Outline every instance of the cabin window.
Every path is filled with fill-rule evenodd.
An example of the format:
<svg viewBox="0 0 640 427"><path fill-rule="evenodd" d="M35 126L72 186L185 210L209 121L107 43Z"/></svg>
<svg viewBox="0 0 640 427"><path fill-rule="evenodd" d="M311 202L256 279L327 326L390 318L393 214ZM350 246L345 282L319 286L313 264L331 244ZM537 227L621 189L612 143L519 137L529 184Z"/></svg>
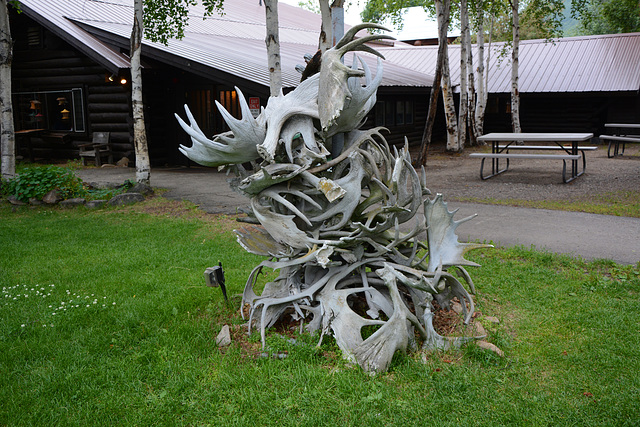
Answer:
<svg viewBox="0 0 640 427"><path fill-rule="evenodd" d="M398 101L394 102L386 101L380 101L376 103L375 112L375 122L376 126L383 126L408 125L414 123L414 106L413 101Z"/></svg>
<svg viewBox="0 0 640 427"><path fill-rule="evenodd" d="M15 93L13 97L13 106L16 130L38 129L77 132L86 132L86 126L82 89L77 88L68 90Z"/></svg>

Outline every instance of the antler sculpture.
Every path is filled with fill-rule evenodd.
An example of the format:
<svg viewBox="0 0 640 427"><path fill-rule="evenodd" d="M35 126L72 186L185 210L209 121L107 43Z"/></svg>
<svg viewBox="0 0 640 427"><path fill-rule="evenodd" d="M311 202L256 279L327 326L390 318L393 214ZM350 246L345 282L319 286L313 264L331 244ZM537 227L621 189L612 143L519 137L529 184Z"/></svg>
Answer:
<svg viewBox="0 0 640 427"><path fill-rule="evenodd" d="M387 369L395 352L416 348L416 331L424 348L446 348L459 345L471 338L448 338L438 335L432 324L432 303L434 299L445 308L456 298L462 304L465 322L469 322L474 310L473 300L465 285L473 292L473 282L463 266L477 265L463 258L466 251L485 245L459 243L454 229L463 221L454 221L440 194L430 201L423 169L419 175L412 166L407 144L399 151L389 148L380 128L358 130L375 103L376 91L382 79L382 66L379 58L375 78L367 66L355 53L352 67L343 66L341 59L347 52L359 50L382 56L364 43L389 36L371 35L355 40L355 33L364 28L384 28L374 24L362 24L351 29L337 45L323 54L319 74L312 75L286 96L271 97L266 107L256 119L252 118L240 90L242 119L236 121L218 104L231 131L207 140L186 108L190 125L179 119L181 125L192 138L193 146L179 149L192 160L210 166L263 160L258 171L233 183L235 189L250 198L253 215L260 225L249 225L236 231L240 245L248 251L269 258L254 268L247 281L242 299L243 306L248 305L248 327L260 329L263 347L267 329L283 316L292 316L311 332L320 332L320 342L326 333L334 336L345 357L356 362L366 371L381 372ZM260 296L254 291L260 271L265 267L280 270L279 277L265 285ZM338 133L345 133L343 152L328 160L330 137ZM378 329L370 337L362 334L366 326ZM448 269L462 271L464 285ZM427 242L418 237L427 232Z"/></svg>

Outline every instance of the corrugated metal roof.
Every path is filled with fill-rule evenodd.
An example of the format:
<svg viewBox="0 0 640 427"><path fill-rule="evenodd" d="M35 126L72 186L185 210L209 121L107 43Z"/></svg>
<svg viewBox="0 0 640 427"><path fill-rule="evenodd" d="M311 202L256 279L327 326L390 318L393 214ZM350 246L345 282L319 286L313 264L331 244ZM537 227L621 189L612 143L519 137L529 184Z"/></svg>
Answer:
<svg viewBox="0 0 640 427"><path fill-rule="evenodd" d="M62 12L67 10L67 8L81 8L85 3L94 3L77 0L53 1L21 0L20 5L23 12L28 16L45 27L56 26L60 31L56 32L60 37L79 50L106 68L112 71L116 71L117 69L131 67L127 57L119 52L114 50L93 36L87 33L67 19Z"/></svg>
<svg viewBox="0 0 640 427"><path fill-rule="evenodd" d="M565 92L640 92L640 33L626 34L589 36L565 38L549 42L542 40L532 40L522 41L520 45L519 68L519 89L521 93ZM438 46L402 47L380 49L388 60L423 73L434 74ZM509 93L511 86L511 52L508 48L506 57L499 54L505 47L505 43L493 43L491 50L488 90L493 93ZM460 74L460 45L448 45L452 83L459 84ZM477 61L477 47L474 46L474 61ZM488 51L485 45L485 56Z"/></svg>
<svg viewBox="0 0 640 427"><path fill-rule="evenodd" d="M171 40L167 46L147 41L143 44L154 48L154 52L143 52L143 56L155 53L169 55L219 70L232 76L252 81L268 87L269 81L265 40L265 20L264 7L255 0L225 0L223 16L216 14L203 20L203 10L201 6L191 8L189 23L185 30L185 37L181 40ZM128 41L130 36L133 14L133 0L20 0L23 7L29 16L35 15L51 23L73 40L76 47L80 44L93 51L93 56L102 55L122 69L129 66L127 58L100 41L90 33L106 32ZM303 54L317 51L319 31L321 20L319 15L282 3L279 6L279 17L283 86L288 87L298 86L300 75L295 70L295 65L304 63ZM423 73L407 69L402 66L387 62L384 66L383 86L425 87L432 85L432 79ZM375 58L366 54L361 55L375 71Z"/></svg>

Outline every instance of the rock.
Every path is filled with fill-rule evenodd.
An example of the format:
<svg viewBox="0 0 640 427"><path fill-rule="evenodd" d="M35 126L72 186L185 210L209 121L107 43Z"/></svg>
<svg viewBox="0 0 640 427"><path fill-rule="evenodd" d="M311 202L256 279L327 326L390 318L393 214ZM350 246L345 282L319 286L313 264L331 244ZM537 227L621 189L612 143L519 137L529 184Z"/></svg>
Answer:
<svg viewBox="0 0 640 427"><path fill-rule="evenodd" d="M481 323L476 321L473 324L473 330L474 336L486 336L487 334L485 329Z"/></svg>
<svg viewBox="0 0 640 427"><path fill-rule="evenodd" d="M116 165L122 167L128 167L129 161L130 160L126 157L124 157L122 158L116 162Z"/></svg>
<svg viewBox="0 0 640 427"><path fill-rule="evenodd" d="M498 348L498 347L491 343L484 341L477 341L476 343L480 348L488 350L495 352L498 356L503 357L504 357L504 352Z"/></svg>
<svg viewBox="0 0 640 427"><path fill-rule="evenodd" d="M496 324L499 324L500 322L498 318L497 317L489 316L485 316L484 315L483 320Z"/></svg>
<svg viewBox="0 0 640 427"><path fill-rule="evenodd" d="M43 204L43 202L42 201L37 199L38 198L29 198L29 204L33 206L38 206Z"/></svg>
<svg viewBox="0 0 640 427"><path fill-rule="evenodd" d="M139 193L123 193L115 196L109 200L108 204L114 206L121 206L126 205L133 204L144 201L145 197Z"/></svg>
<svg viewBox="0 0 640 427"><path fill-rule="evenodd" d="M153 195L154 191L151 186L141 183L136 183L129 191L129 192L134 193L139 193L144 195L145 196Z"/></svg>
<svg viewBox="0 0 640 427"><path fill-rule="evenodd" d="M117 166L115 165L110 164L106 163L108 164L103 164L102 163L101 168L113 168Z"/></svg>
<svg viewBox="0 0 640 427"><path fill-rule="evenodd" d="M463 312L463 308L461 304L457 302L453 302L451 306L451 309L458 314L462 314Z"/></svg>
<svg viewBox="0 0 640 427"><path fill-rule="evenodd" d="M53 189L46 193L42 200L45 204L55 204L63 200L63 198L60 193L61 192L57 189Z"/></svg>
<svg viewBox="0 0 640 427"><path fill-rule="evenodd" d="M88 201L85 205L87 208L92 209L98 208L103 206L103 205L107 203L107 200L91 200L93 201Z"/></svg>
<svg viewBox="0 0 640 427"><path fill-rule="evenodd" d="M229 326L228 325L224 325L221 330L216 339L216 345L219 347L225 347L231 344L231 339Z"/></svg>
<svg viewBox="0 0 640 427"><path fill-rule="evenodd" d="M23 202L18 199L13 195L12 195L8 197L7 200L10 204L17 206L22 206L27 204Z"/></svg>
<svg viewBox="0 0 640 427"><path fill-rule="evenodd" d="M83 205L86 203L86 199L82 198L73 198L71 199L63 200L58 204L62 207L66 208L70 208Z"/></svg>

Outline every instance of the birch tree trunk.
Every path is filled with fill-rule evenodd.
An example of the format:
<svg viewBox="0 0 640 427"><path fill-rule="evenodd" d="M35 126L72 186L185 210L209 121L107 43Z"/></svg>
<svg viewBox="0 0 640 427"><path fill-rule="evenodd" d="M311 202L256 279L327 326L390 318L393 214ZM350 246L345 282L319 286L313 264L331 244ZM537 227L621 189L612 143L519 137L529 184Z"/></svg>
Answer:
<svg viewBox="0 0 640 427"><path fill-rule="evenodd" d="M279 37L278 4L278 0L264 0L266 19L266 30L267 32L265 41L268 55L268 63L270 79L270 95L274 97L281 96L282 80Z"/></svg>
<svg viewBox="0 0 640 427"><path fill-rule="evenodd" d="M130 41L131 82L132 86L132 105L134 125L134 138L136 173L136 182L148 185L150 184L150 162L145 125L144 112L144 107L142 93L141 55L142 35L144 30L143 17L143 0L134 0L134 21Z"/></svg>
<svg viewBox="0 0 640 427"><path fill-rule="evenodd" d="M486 108L486 102L487 98L486 93L484 56L484 12L482 9L482 0L476 1L478 14L477 37L478 56L477 61L478 65L477 70L477 80L478 84L476 97L475 110L475 132L476 136L483 135L484 119Z"/></svg>
<svg viewBox="0 0 640 427"><path fill-rule="evenodd" d="M328 0L319 0L319 4L321 13L321 30L319 40L319 48L323 53L332 47L333 34L332 33L332 25L331 8Z"/></svg>
<svg viewBox="0 0 640 427"><path fill-rule="evenodd" d="M468 4L467 0L461 0L460 5L461 38L460 55L460 102L458 120L458 151L462 151L467 138L467 128L469 109L469 97L468 74L468 57L469 53L467 39L469 31L468 16Z"/></svg>
<svg viewBox="0 0 640 427"><path fill-rule="evenodd" d="M446 44L447 46L447 24L449 17L444 15L445 9L442 4L442 0L434 0L437 15L438 27L438 49L435 73L432 90L430 94L428 114L422 139L420 152L417 161L417 165L426 165L428 149L431 141L433 128L437 109L438 99L441 90L442 72L444 64L444 58L447 53Z"/></svg>
<svg viewBox="0 0 640 427"><path fill-rule="evenodd" d="M0 140L0 147L1 159L0 166L2 178L9 179L15 177L15 137L13 119L11 92L11 69L13 50L13 46L11 36L7 0L0 0L0 100L1 116L0 127L1 131Z"/></svg>
<svg viewBox="0 0 640 427"><path fill-rule="evenodd" d="M458 127L454 101L451 84L450 71L448 55L448 47L446 42L443 46L444 52L441 83L446 122L447 126L447 143L446 147L447 151L459 152ZM448 29L450 12L450 0L442 0L442 6L446 20L444 24L446 29Z"/></svg>
<svg viewBox="0 0 640 427"><path fill-rule="evenodd" d="M520 102L518 85L519 83L519 73L518 69L519 61L519 14L518 12L519 0L511 0L512 13L513 17L512 25L513 33L512 64L511 104L512 128L514 133L518 133L521 132L521 128L519 114L519 110Z"/></svg>

